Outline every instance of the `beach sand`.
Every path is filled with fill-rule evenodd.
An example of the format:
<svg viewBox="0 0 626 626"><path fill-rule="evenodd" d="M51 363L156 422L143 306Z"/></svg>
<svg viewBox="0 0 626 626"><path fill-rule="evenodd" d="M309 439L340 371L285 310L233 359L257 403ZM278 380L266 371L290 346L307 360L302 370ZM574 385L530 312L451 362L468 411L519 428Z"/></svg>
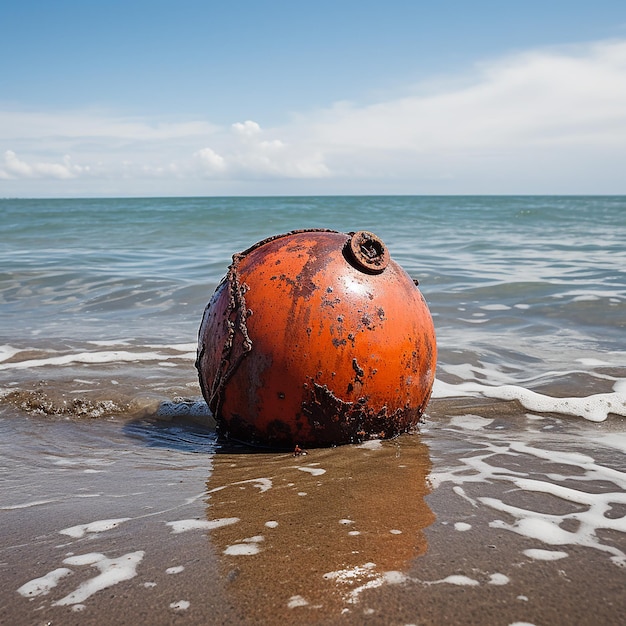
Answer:
<svg viewBox="0 0 626 626"><path fill-rule="evenodd" d="M624 431L619 417L597 424L550 414L530 414L515 402L452 398L432 400L420 432L388 441L307 451L306 455L260 452L242 448L216 451L215 433L181 421L41 418L4 413L0 417L3 467L0 623L7 624L473 624L621 624L626 611L626 535Z"/></svg>

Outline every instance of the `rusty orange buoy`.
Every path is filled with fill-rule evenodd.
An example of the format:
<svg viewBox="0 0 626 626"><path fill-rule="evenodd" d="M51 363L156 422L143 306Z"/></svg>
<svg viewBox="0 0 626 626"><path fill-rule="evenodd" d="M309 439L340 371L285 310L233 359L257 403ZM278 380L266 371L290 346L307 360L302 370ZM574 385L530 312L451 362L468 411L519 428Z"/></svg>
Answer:
<svg viewBox="0 0 626 626"><path fill-rule="evenodd" d="M365 231L347 234L328 230L304 230L268 238L233 256L233 263L206 307L200 328L196 365L204 398L216 418L221 434L249 444L273 447L322 446L358 442L373 438L388 438L415 428L431 395L436 365L436 342L432 318L417 285L399 265L390 258L387 247L377 236Z"/></svg>

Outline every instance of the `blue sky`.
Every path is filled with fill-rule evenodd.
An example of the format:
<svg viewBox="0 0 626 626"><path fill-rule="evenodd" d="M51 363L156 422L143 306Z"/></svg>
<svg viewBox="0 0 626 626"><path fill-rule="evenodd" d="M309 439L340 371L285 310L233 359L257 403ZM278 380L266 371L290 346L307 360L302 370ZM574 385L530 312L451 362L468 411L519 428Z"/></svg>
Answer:
<svg viewBox="0 0 626 626"><path fill-rule="evenodd" d="M222 3L190 1L23 1L3 7L0 25L0 196L89 196L303 194L626 193L626 3L622 1L428 2L321 0L311 4L279 1Z"/></svg>

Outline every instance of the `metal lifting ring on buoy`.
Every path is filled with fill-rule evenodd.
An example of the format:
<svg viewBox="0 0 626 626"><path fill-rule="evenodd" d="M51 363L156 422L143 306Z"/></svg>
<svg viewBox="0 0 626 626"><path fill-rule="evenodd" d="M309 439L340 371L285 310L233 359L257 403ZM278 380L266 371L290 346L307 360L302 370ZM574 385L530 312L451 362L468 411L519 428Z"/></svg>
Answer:
<svg viewBox="0 0 626 626"><path fill-rule="evenodd" d="M375 273L381 273L388 265L390 258L387 248L381 240L375 235L366 231L359 231L355 233L350 233L351 236L348 243L352 259L358 268L363 271Z"/></svg>

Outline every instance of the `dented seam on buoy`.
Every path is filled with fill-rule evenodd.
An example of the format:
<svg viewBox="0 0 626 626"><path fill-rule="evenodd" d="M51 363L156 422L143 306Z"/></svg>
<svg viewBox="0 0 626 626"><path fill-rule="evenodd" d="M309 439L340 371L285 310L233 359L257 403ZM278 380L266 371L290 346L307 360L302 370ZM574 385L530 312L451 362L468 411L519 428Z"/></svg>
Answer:
<svg viewBox="0 0 626 626"><path fill-rule="evenodd" d="M220 412L224 389L226 384L237 368L242 359L252 350L252 342L249 336L246 323L248 312L245 299L246 285L241 285L237 273L237 266L241 255L234 255L233 261L225 278L229 294L226 315L226 322L229 329L227 339L224 344L219 367L210 390L208 404L215 416ZM233 349L237 330L242 334L242 353L233 359ZM234 312L235 320L230 319Z"/></svg>

